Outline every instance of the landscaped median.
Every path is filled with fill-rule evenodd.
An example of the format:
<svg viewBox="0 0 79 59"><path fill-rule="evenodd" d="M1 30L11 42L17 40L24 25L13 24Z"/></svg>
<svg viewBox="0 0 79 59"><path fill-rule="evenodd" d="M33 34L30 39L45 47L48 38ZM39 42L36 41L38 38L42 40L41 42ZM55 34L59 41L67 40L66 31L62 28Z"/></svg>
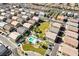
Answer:
<svg viewBox="0 0 79 59"><path fill-rule="evenodd" d="M21 48L23 49L21 50L27 51L25 52L30 51L31 51L39 53L42 55L44 55L46 51L45 49L41 48L35 48L33 45L29 44L23 44Z"/></svg>

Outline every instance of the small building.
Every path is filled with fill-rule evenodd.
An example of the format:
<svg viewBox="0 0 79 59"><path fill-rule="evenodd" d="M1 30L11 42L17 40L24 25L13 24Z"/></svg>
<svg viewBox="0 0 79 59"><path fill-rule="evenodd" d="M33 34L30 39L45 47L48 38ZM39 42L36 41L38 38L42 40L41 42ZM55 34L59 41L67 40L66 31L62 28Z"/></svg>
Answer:
<svg viewBox="0 0 79 59"><path fill-rule="evenodd" d="M5 13L7 14L5 16L9 19L13 18L11 17L13 16L9 13Z"/></svg>
<svg viewBox="0 0 79 59"><path fill-rule="evenodd" d="M78 13L74 13L74 18L78 18L79 14Z"/></svg>
<svg viewBox="0 0 79 59"><path fill-rule="evenodd" d="M22 10L21 14L24 15L27 13L23 11Z"/></svg>
<svg viewBox="0 0 79 59"><path fill-rule="evenodd" d="M7 25L4 25L3 29L10 32L14 30L14 26L10 24L5 24Z"/></svg>
<svg viewBox="0 0 79 59"><path fill-rule="evenodd" d="M7 19L6 21L7 23L11 23L12 21L12 19Z"/></svg>
<svg viewBox="0 0 79 59"><path fill-rule="evenodd" d="M45 14L45 13L40 11L39 14L39 16L44 16Z"/></svg>
<svg viewBox="0 0 79 59"><path fill-rule="evenodd" d="M52 26L55 27L60 28L62 24L58 23L52 23Z"/></svg>
<svg viewBox="0 0 79 59"><path fill-rule="evenodd" d="M25 14L28 16L28 20L34 16L33 14L29 13Z"/></svg>
<svg viewBox="0 0 79 59"><path fill-rule="evenodd" d="M50 32L46 32L45 35L46 38L52 40L50 41L54 41L57 35L57 34Z"/></svg>
<svg viewBox="0 0 79 59"><path fill-rule="evenodd" d="M12 19L13 20L17 20L19 18L17 16L13 16Z"/></svg>
<svg viewBox="0 0 79 59"><path fill-rule="evenodd" d="M62 54L68 56L78 56L78 50L66 44L62 43L60 46L58 51Z"/></svg>
<svg viewBox="0 0 79 59"><path fill-rule="evenodd" d="M65 43L69 45L74 47L78 47L78 40L75 39L68 36L65 36L63 40L64 42Z"/></svg>
<svg viewBox="0 0 79 59"><path fill-rule="evenodd" d="M1 14L2 16L6 16L4 15L7 13L3 12Z"/></svg>
<svg viewBox="0 0 79 59"><path fill-rule="evenodd" d="M13 11L11 11L10 14L13 15L16 13Z"/></svg>
<svg viewBox="0 0 79 59"><path fill-rule="evenodd" d="M70 22L68 22L68 26L69 25L73 26L78 27L78 23Z"/></svg>
<svg viewBox="0 0 79 59"><path fill-rule="evenodd" d="M0 56L8 56L12 54L12 52L9 48L8 50L8 47L4 47L6 46L1 43L0 44Z"/></svg>
<svg viewBox="0 0 79 59"><path fill-rule="evenodd" d="M20 40L21 36L22 38L21 34L20 34L17 32L11 32L8 37L10 37L13 42L17 42L15 41Z"/></svg>
<svg viewBox="0 0 79 59"><path fill-rule="evenodd" d="M26 21L30 18L26 15L23 15L22 18Z"/></svg>
<svg viewBox="0 0 79 59"><path fill-rule="evenodd" d="M23 8L19 8L19 11L23 11Z"/></svg>
<svg viewBox="0 0 79 59"><path fill-rule="evenodd" d="M4 26L4 25L8 24L5 22L0 22L0 28L3 28Z"/></svg>
<svg viewBox="0 0 79 59"><path fill-rule="evenodd" d="M16 27L19 27L21 24L17 21L12 21L11 24Z"/></svg>
<svg viewBox="0 0 79 59"><path fill-rule="evenodd" d="M65 16L59 15L57 16L57 20L63 20L65 18L63 17Z"/></svg>
<svg viewBox="0 0 79 59"><path fill-rule="evenodd" d="M67 30L65 34L66 35L76 39L78 38L78 33L71 31Z"/></svg>
<svg viewBox="0 0 79 59"><path fill-rule="evenodd" d="M54 33L58 33L59 32L59 28L53 27L52 27L48 30Z"/></svg>
<svg viewBox="0 0 79 59"><path fill-rule="evenodd" d="M76 19L69 19L70 21L74 23L78 23L78 18Z"/></svg>
<svg viewBox="0 0 79 59"><path fill-rule="evenodd" d="M77 33L78 32L78 28L73 26L70 26L69 24L68 29L69 30Z"/></svg>
<svg viewBox="0 0 79 59"><path fill-rule="evenodd" d="M31 9L30 13L33 14L36 12L32 10Z"/></svg>
<svg viewBox="0 0 79 59"><path fill-rule="evenodd" d="M3 21L5 17L4 16L0 16L0 21Z"/></svg>
<svg viewBox="0 0 79 59"><path fill-rule="evenodd" d="M16 20L21 24L25 23L27 21L23 20L25 19L19 18Z"/></svg>
<svg viewBox="0 0 79 59"><path fill-rule="evenodd" d="M33 16L33 18L31 18L37 22L39 21L39 17L37 16Z"/></svg>
<svg viewBox="0 0 79 59"><path fill-rule="evenodd" d="M5 10L4 9L0 9L0 12L4 12Z"/></svg>
<svg viewBox="0 0 79 59"><path fill-rule="evenodd" d="M22 25L28 29L30 29L32 25L33 24L27 23L25 23Z"/></svg>
<svg viewBox="0 0 79 59"><path fill-rule="evenodd" d="M28 20L28 23L33 24L35 24L35 21L33 20Z"/></svg>
<svg viewBox="0 0 79 59"><path fill-rule="evenodd" d="M24 27L20 26L22 27L18 27L17 30L17 32L23 35L24 34L28 31L28 29Z"/></svg>

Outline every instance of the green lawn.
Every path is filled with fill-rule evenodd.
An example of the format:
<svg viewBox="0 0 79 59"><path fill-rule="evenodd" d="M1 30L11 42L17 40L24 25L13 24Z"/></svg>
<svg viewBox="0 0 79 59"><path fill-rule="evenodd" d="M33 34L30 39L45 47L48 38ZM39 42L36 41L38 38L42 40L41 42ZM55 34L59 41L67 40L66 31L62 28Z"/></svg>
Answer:
<svg viewBox="0 0 79 59"><path fill-rule="evenodd" d="M45 35L45 30L49 28L50 23L48 22L47 22L40 23L40 27L39 25L35 30L36 32L40 32L36 35L40 38L43 38Z"/></svg>
<svg viewBox="0 0 79 59"><path fill-rule="evenodd" d="M40 31L44 32L47 28L48 30L49 24L49 22L43 22L43 24L42 22L38 28L40 29Z"/></svg>
<svg viewBox="0 0 79 59"><path fill-rule="evenodd" d="M23 47L24 51L32 51L40 53L42 55L44 55L46 50L42 48L36 48L34 47L30 44L25 44L21 47Z"/></svg>

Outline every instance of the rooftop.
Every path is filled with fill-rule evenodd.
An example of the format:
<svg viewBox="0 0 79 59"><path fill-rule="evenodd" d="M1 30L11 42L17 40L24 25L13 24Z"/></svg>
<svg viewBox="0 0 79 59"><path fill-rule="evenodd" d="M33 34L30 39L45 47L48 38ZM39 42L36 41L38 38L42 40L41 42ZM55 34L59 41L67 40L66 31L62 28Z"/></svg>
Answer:
<svg viewBox="0 0 79 59"><path fill-rule="evenodd" d="M78 56L78 50L66 44L62 43L59 49L59 51L60 51L65 54L71 56Z"/></svg>

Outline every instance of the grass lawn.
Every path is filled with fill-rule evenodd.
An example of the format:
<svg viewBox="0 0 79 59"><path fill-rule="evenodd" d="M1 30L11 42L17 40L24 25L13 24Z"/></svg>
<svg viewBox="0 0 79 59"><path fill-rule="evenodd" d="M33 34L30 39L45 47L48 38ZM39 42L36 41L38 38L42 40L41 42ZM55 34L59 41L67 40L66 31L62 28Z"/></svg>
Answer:
<svg viewBox="0 0 79 59"><path fill-rule="evenodd" d="M49 22L43 22L43 24L42 22L38 28L40 29L40 31L44 32L47 28L48 30L49 24Z"/></svg>
<svg viewBox="0 0 79 59"><path fill-rule="evenodd" d="M36 48L34 47L30 44L23 44L22 46L25 52L26 51L32 51L42 54L40 55L44 55L46 50L42 48Z"/></svg>
<svg viewBox="0 0 79 59"><path fill-rule="evenodd" d="M37 36L40 38L43 38L45 35L45 30L49 28L50 23L48 22L44 22L39 24L41 25L37 27L35 31L38 32L39 32Z"/></svg>

